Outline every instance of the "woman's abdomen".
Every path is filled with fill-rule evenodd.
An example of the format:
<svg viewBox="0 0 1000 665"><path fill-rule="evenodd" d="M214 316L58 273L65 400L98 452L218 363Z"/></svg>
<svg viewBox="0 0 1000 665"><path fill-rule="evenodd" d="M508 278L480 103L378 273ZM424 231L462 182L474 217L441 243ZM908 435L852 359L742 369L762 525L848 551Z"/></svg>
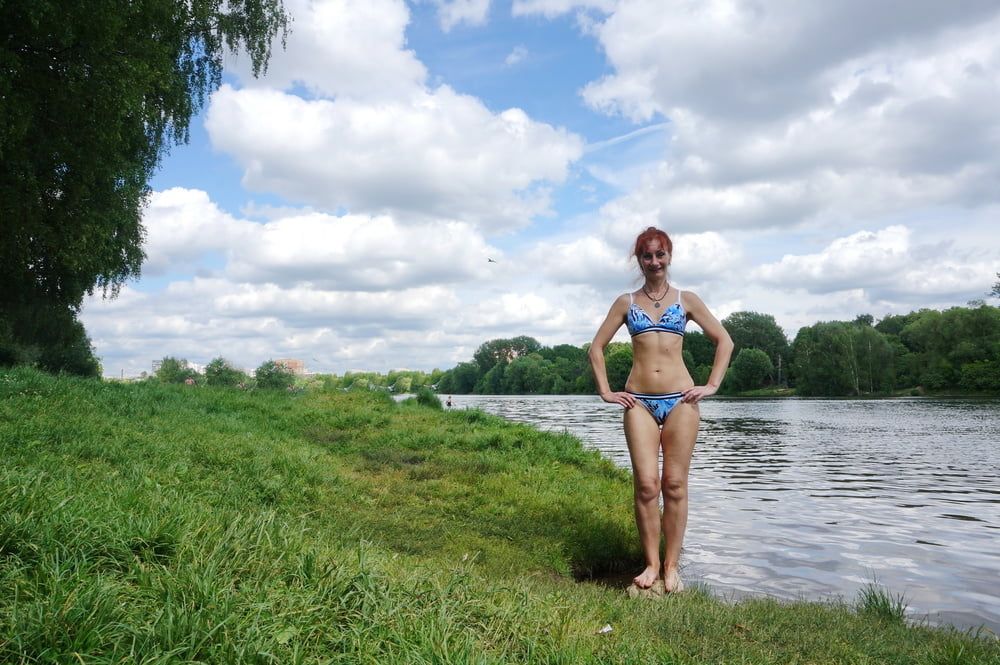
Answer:
<svg viewBox="0 0 1000 665"><path fill-rule="evenodd" d="M675 338L667 340L652 339L646 340L633 340L633 365L626 384L626 390L633 392L660 394L680 391L692 387L694 383L683 361L680 343L682 339ZM670 333L652 333L646 335L659 337Z"/></svg>

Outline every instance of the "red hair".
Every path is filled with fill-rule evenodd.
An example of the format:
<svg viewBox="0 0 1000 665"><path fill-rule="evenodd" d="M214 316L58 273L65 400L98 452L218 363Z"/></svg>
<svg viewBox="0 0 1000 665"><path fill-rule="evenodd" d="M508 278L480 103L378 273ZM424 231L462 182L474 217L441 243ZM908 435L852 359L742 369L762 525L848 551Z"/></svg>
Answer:
<svg viewBox="0 0 1000 665"><path fill-rule="evenodd" d="M644 250L644 246L649 242L654 240L658 241L667 252L672 255L672 242L667 234L663 231L651 226L638 235L632 255L638 258Z"/></svg>

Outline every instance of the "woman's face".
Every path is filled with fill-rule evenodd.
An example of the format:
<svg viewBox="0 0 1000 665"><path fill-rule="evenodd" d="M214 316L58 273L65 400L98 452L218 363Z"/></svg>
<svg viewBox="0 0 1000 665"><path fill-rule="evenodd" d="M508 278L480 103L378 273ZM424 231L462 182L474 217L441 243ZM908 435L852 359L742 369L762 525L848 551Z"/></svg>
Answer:
<svg viewBox="0 0 1000 665"><path fill-rule="evenodd" d="M670 255L662 245L659 240L653 239L646 243L640 255L638 256L640 267L644 275L651 277L663 276L670 262Z"/></svg>

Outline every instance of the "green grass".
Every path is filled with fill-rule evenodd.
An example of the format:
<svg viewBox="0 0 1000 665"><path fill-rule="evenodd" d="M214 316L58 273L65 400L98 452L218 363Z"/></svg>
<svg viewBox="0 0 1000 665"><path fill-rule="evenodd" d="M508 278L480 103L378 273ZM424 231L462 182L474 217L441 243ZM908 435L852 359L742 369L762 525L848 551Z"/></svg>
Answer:
<svg viewBox="0 0 1000 665"><path fill-rule="evenodd" d="M877 584L876 579L861 588L858 595L858 603L857 612L877 620L889 622L901 622L905 620L906 614L906 604L903 595L895 595Z"/></svg>
<svg viewBox="0 0 1000 665"><path fill-rule="evenodd" d="M0 663L998 663L1000 654L995 638L913 625L860 604L783 603L764 599L726 604L699 590L659 602L629 600L622 591L587 579L634 570L639 560L631 514L629 476L567 436L543 433L474 411L444 411L371 393L275 393L77 380L18 369L0 375ZM613 632L596 634L607 623Z"/></svg>

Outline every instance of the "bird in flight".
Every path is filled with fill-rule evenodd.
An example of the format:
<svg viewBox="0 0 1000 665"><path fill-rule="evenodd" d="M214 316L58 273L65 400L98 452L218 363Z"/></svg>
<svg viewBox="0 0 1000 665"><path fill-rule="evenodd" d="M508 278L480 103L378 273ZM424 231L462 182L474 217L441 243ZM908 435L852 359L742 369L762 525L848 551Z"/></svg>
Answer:
<svg viewBox="0 0 1000 665"><path fill-rule="evenodd" d="M488 257L488 262L495 263L496 263L496 260L493 259Z"/></svg>

